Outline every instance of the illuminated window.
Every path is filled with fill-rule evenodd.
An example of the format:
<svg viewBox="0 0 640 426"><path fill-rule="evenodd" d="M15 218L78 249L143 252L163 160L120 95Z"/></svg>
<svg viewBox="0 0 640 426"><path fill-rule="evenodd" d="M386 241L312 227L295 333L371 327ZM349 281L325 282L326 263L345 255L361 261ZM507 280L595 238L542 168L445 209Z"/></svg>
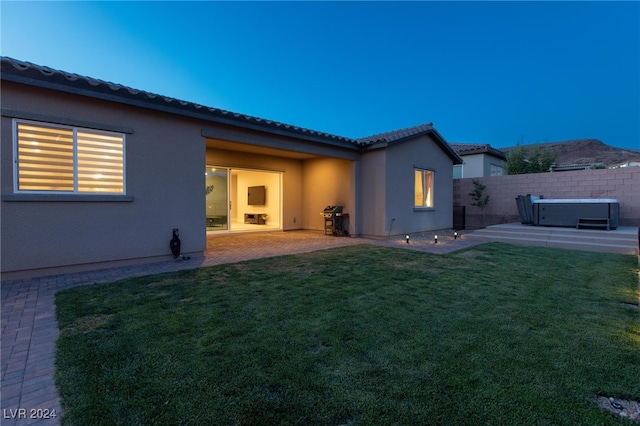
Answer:
<svg viewBox="0 0 640 426"><path fill-rule="evenodd" d="M107 194L124 194L124 135L117 133L28 122L16 122L16 189L20 192L100 193Z"/></svg>
<svg viewBox="0 0 640 426"><path fill-rule="evenodd" d="M414 173L415 177L415 196L414 207L433 207L433 172L427 170L415 169Z"/></svg>

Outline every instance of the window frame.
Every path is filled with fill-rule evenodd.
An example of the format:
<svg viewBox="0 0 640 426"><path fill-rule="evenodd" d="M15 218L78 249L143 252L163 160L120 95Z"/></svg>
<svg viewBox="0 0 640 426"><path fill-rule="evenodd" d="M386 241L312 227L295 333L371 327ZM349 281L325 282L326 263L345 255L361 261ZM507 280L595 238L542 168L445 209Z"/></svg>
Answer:
<svg viewBox="0 0 640 426"><path fill-rule="evenodd" d="M4 201L50 201L57 200L61 201L90 200L103 201L108 200L131 201L132 197L127 196L126 157L126 133L80 126L63 124L19 118L13 118L12 128L13 148L13 196L2 195ZM73 191L47 190L30 190L20 189L19 174L20 161L19 150L19 134L18 129L20 124L71 131L72 135L73 153ZM95 191L79 191L78 148L78 133L85 133L96 135L117 137L122 139L122 192Z"/></svg>
<svg viewBox="0 0 640 426"><path fill-rule="evenodd" d="M505 167L504 167L501 165L493 163L490 163L490 176L503 176L506 174L505 171ZM501 174L495 174L494 171L498 171L499 169L500 173Z"/></svg>
<svg viewBox="0 0 640 426"><path fill-rule="evenodd" d="M422 167L414 166L414 186L413 207L414 211L429 211L435 209L435 172L434 170ZM422 205L417 205L416 202L417 196L416 175L419 171L421 174L422 182ZM431 181L430 190L429 192L431 197L427 197L425 189L426 187L426 177L429 173L431 176ZM426 200L428 198L430 199L430 205L427 205Z"/></svg>
<svg viewBox="0 0 640 426"><path fill-rule="evenodd" d="M464 164L456 164L458 165L453 165L453 179L460 179L464 178ZM454 176L456 175L456 170L459 170L460 172L460 176L458 177Z"/></svg>

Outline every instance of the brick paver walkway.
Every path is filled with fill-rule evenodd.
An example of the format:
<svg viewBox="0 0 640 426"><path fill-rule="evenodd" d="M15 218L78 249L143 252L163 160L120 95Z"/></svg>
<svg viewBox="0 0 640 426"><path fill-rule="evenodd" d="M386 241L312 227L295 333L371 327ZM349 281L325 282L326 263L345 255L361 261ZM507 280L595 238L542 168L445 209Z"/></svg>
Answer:
<svg viewBox="0 0 640 426"><path fill-rule="evenodd" d="M445 253L480 243L463 239L453 240L450 232L441 232L438 244L433 244L434 231L413 236L408 245L401 237L382 240L325 236L321 233L308 231L243 233L209 237L205 257L182 260L173 260L145 265L106 269L94 271L3 282L1 286L2 301L1 322L1 389L2 425L58 425L62 411L54 380L54 362L58 330L55 314L54 296L57 291L81 285L111 282L126 278L235 262L257 258L299 253L357 244L372 244L412 249L436 253ZM42 418L55 412L56 417Z"/></svg>

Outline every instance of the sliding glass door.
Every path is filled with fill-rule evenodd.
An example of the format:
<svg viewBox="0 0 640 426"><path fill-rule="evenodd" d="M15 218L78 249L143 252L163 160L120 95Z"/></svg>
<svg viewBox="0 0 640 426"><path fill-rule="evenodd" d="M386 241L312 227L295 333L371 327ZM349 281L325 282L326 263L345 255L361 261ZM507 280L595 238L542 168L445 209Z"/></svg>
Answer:
<svg viewBox="0 0 640 426"><path fill-rule="evenodd" d="M281 191L282 173L267 171L207 166L205 174L206 178L206 221L207 231L257 231L282 229L282 202Z"/></svg>
<svg viewBox="0 0 640 426"><path fill-rule="evenodd" d="M206 224L207 230L229 230L229 207L228 169L224 168L207 167L205 174L206 213Z"/></svg>

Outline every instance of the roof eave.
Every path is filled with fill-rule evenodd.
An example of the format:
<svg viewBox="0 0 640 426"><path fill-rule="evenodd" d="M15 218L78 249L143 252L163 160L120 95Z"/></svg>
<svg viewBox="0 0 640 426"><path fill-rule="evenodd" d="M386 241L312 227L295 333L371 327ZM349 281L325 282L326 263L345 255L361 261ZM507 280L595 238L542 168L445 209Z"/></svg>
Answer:
<svg viewBox="0 0 640 426"><path fill-rule="evenodd" d="M506 155L500 151L496 150L492 148L486 149L487 148L482 148L480 149L473 149L462 151L458 153L461 156L481 154L487 154L492 155L499 158L503 160L506 160Z"/></svg>
<svg viewBox="0 0 640 426"><path fill-rule="evenodd" d="M434 127L429 131L436 136L435 140L439 145L452 160L454 165L463 164L463 160L458 154L446 141L439 133Z"/></svg>
<svg viewBox="0 0 640 426"><path fill-rule="evenodd" d="M2 80L78 95L119 103L142 108L195 118L211 122L239 127L246 129L302 139L313 142L318 142L344 148L357 150L358 148L354 141L348 138L329 135L325 137L314 134L303 128L291 129L288 125L255 118L256 122L251 122L242 118L247 116L219 110L214 113L215 109L154 95L147 100L141 99L139 95L131 94L123 87L117 91L107 88L107 90L98 90L99 86L83 88L77 84L64 84L12 73L2 72L0 76ZM258 121L264 121L263 125Z"/></svg>
<svg viewBox="0 0 640 426"><path fill-rule="evenodd" d="M390 146L401 143L414 138L425 135L431 135L436 143L452 160L454 165L463 164L463 160L462 159L455 150L453 150L446 141L439 133L435 128L431 128L426 130L391 141L387 142L386 146Z"/></svg>

